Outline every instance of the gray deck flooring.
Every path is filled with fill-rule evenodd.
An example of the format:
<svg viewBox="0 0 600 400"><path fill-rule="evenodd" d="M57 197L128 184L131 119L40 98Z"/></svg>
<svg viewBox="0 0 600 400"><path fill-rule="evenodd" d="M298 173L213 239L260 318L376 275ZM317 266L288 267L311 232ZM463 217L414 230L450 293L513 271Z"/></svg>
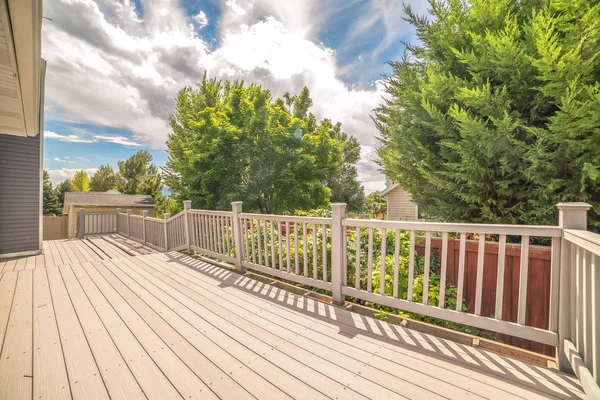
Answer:
<svg viewBox="0 0 600 400"><path fill-rule="evenodd" d="M288 398L311 399L455 399L476 398L501 399L582 398L576 378L558 372L393 325L310 299L232 272L180 253L158 253L120 237L44 242L45 255L0 262L0 399L177 399L284 399Z"/></svg>

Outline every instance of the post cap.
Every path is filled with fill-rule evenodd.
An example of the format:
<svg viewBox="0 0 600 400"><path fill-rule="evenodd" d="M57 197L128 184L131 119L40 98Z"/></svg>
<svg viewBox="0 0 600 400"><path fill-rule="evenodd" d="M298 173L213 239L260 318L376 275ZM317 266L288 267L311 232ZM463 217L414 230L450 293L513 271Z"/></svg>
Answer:
<svg viewBox="0 0 600 400"><path fill-rule="evenodd" d="M127 214L131 214L132 212L132 210L130 209L128 209L126 210Z"/></svg>
<svg viewBox="0 0 600 400"><path fill-rule="evenodd" d="M573 210L586 211L592 208L592 207L589 203L583 202L561 202L556 205L557 210Z"/></svg>
<svg viewBox="0 0 600 400"><path fill-rule="evenodd" d="M344 208L348 205L345 203L340 202L338 203L330 203L330 206L333 208Z"/></svg>
<svg viewBox="0 0 600 400"><path fill-rule="evenodd" d="M243 201L235 201L230 203L233 205L242 204L243 204Z"/></svg>
<svg viewBox="0 0 600 400"><path fill-rule="evenodd" d="M81 213L85 212L84 211L84 208L80 208L79 211Z"/></svg>
<svg viewBox="0 0 600 400"><path fill-rule="evenodd" d="M169 218L170 218L171 214L170 216L170 213L164 213L164 218L165 220Z"/></svg>
<svg viewBox="0 0 600 400"><path fill-rule="evenodd" d="M148 213L148 210L143 210L142 213L143 216L146 217L147 217Z"/></svg>
<svg viewBox="0 0 600 400"><path fill-rule="evenodd" d="M191 205L192 201L190 200L186 200L184 201L183 202L185 211L186 210L187 210L191 208Z"/></svg>

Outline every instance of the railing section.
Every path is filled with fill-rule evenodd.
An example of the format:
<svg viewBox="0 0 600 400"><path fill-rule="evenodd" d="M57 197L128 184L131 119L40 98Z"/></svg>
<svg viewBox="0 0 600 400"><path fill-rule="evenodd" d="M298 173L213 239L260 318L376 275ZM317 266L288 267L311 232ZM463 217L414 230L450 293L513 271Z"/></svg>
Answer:
<svg viewBox="0 0 600 400"><path fill-rule="evenodd" d="M243 266L284 279L326 290L331 290L331 218L321 218L286 216L243 213L239 215L242 232Z"/></svg>
<svg viewBox="0 0 600 400"><path fill-rule="evenodd" d="M569 302L570 310L568 314L570 329L564 340L564 352L572 368L578 377L587 395L591 398L600 398L600 339L600 267L598 263L600 259L600 235L581 230L564 229L564 239L570 248L570 272L571 290Z"/></svg>
<svg viewBox="0 0 600 400"><path fill-rule="evenodd" d="M188 212L188 222L190 233L190 246L191 250L196 251L205 255L227 261L235 262L236 256L236 252L233 227L233 213L229 212L198 210L189 209Z"/></svg>

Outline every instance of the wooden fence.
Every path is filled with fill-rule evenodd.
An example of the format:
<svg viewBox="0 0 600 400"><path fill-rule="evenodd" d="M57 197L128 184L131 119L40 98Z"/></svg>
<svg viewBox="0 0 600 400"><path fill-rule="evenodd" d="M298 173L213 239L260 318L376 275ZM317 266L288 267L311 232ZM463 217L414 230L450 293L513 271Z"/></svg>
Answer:
<svg viewBox="0 0 600 400"><path fill-rule="evenodd" d="M525 319L526 324L537 328L549 329L549 322L551 263L552 249L548 246L540 246L530 245L529 250L527 298L534 300L527 303ZM521 244L505 244L505 269L502 302L502 318L508 321L517 322L521 257ZM481 304L481 316L495 317L499 243L486 241L484 249L483 274L483 286ZM475 309L478 262L478 240L466 240L465 252L465 265L463 287L463 297L469 313L473 313ZM460 251L460 241L456 238L448 238L447 282L454 286L458 286ZM501 334L497 337L507 344L552 356L554 355L555 347L507 335ZM431 249L439 255L442 247L442 238L431 238ZM424 241L419 241L416 246L417 255L423 256L425 249Z"/></svg>
<svg viewBox="0 0 600 400"><path fill-rule="evenodd" d="M68 216L43 216L43 240L55 240L64 239L68 238Z"/></svg>

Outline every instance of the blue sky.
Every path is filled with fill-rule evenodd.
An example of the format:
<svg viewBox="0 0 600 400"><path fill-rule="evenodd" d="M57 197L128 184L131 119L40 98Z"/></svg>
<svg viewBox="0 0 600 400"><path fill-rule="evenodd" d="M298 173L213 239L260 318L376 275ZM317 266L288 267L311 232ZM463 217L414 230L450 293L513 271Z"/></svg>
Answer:
<svg viewBox="0 0 600 400"><path fill-rule="evenodd" d="M399 58L403 51L402 41L413 41L413 30L402 19L402 1L302 0L132 0L44 0L44 15L53 21L45 20L43 30L43 57L48 61L46 90L44 163L55 183L71 176L78 169L86 169L91 175L100 164L113 164L143 148L151 152L157 165L164 165L167 159L164 143L169 132L168 115L173 111L174 97L179 89L197 82L205 70L212 76L260 83L278 97L287 91L297 94L305 84L311 91L314 103L312 110L318 117L340 121L345 131L357 137L363 146L362 157L358 166L360 178L368 191L383 189L384 181L375 164L376 132L369 115L382 102L381 74L389 72L386 60ZM422 1L412 0L417 11L426 12Z"/></svg>

